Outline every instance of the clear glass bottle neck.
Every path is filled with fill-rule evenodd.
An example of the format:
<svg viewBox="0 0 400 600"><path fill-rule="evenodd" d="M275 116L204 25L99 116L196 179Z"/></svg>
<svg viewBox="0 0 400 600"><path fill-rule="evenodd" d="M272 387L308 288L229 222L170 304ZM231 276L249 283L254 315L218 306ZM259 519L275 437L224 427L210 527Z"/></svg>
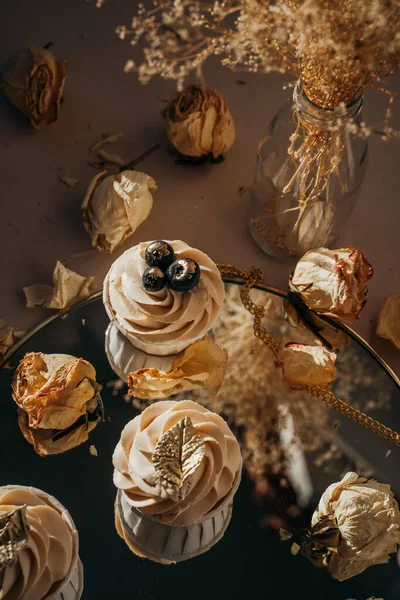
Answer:
<svg viewBox="0 0 400 600"><path fill-rule="evenodd" d="M299 81L294 90L293 99L296 109L303 119L311 124L323 127L328 127L338 123L343 123L351 119L355 120L359 115L361 111L363 103L363 94L349 104L332 109L323 108L313 103L306 95L300 82Z"/></svg>

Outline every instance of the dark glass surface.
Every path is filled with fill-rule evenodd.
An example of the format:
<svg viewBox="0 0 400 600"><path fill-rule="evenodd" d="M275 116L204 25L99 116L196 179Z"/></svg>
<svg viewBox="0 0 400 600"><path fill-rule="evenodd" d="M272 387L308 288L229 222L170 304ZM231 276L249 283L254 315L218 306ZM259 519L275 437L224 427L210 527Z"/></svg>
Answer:
<svg viewBox="0 0 400 600"><path fill-rule="evenodd" d="M332 579L329 574L314 567L304 558L290 554L291 542L281 542L276 532L264 526L270 505L263 496L260 485L256 494L253 480L245 472L234 502L233 518L222 540L207 553L191 560L171 566L164 566L136 557L119 537L114 526L114 503L116 492L112 479L112 454L123 426L139 412L123 399L126 389L115 395L114 388L106 384L117 378L109 366L104 350L104 335L108 321L100 298L72 308L65 316L54 319L24 343L11 357L7 368L0 369L0 484L32 485L52 494L66 506L75 522L80 535L80 553L85 573L84 600L132 598L182 600L269 598L279 600L345 600L351 598L362 600L375 596L387 600L400 598L400 572L394 555L387 565L374 567L346 582L340 583ZM10 384L15 366L27 351L70 354L83 357L95 365L98 380L104 387L102 394L107 419L91 433L88 442L62 455L39 457L24 439L18 427L16 406L12 400ZM397 384L367 349L354 341L339 356L336 388L343 398L364 408L379 396L383 408L369 413L395 429L400 430L400 392ZM334 414L334 419L340 421L338 443L349 457L348 462L350 466L356 462L372 469L377 478L391 483L396 492L400 491L399 449L349 421ZM309 503L301 509L304 519L309 519L323 490L343 472L343 458L330 474L316 467L313 460L307 458L313 489ZM288 331L283 316L283 302L282 314L266 320L276 336L290 335L298 341L306 334L298 330ZM275 503L297 504L294 492L289 490L285 495L277 489L272 495ZM89 444L97 448L98 456L90 455ZM266 301L270 295L266 292L257 292ZM275 477L265 479L272 487ZM240 372L241 363L233 366ZM236 432L241 435L242 425Z"/></svg>

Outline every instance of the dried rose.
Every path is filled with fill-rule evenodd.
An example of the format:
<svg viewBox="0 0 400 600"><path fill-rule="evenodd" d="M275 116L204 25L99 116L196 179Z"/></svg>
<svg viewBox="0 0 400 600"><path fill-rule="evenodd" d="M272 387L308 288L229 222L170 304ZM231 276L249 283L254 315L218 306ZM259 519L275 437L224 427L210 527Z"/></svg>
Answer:
<svg viewBox="0 0 400 600"><path fill-rule="evenodd" d="M308 329L314 336L315 343L319 345L323 344L330 350L337 353L346 348L349 344L351 339L348 334L335 323L329 323L314 312L308 310L306 306L302 303L307 313L307 321L304 321L304 315L300 314L292 304L288 303L286 307L285 315L287 320L291 327L297 328Z"/></svg>
<svg viewBox="0 0 400 600"><path fill-rule="evenodd" d="M19 407L28 414L28 426L34 428L63 430L74 424L80 417L85 416L95 401L97 406L99 391L99 386L96 382L96 373L94 367L87 361L63 354L47 354L31 352L26 354L19 364L12 380L13 398Z"/></svg>
<svg viewBox="0 0 400 600"><path fill-rule="evenodd" d="M235 137L235 125L226 100L224 96L214 90L196 85L190 85L182 92L177 94L168 107L162 112L167 121L167 132L169 140L181 154L194 157L212 155L215 159L225 155L232 147Z"/></svg>
<svg viewBox="0 0 400 600"><path fill-rule="evenodd" d="M60 310L88 297L91 293L94 280L92 277L86 278L67 268L58 260L53 273L53 286L45 284L35 284L31 286L22 288L26 297L28 309L37 306L42 306L48 308Z"/></svg>
<svg viewBox="0 0 400 600"><path fill-rule="evenodd" d="M21 431L26 440L34 446L35 452L41 456L60 454L80 445L88 440L89 434L97 425L99 421L103 420L104 411L102 401L98 394L86 403L86 414L82 416L69 427L63 430L53 429L35 429L29 426L29 415L23 410L18 407L18 423Z"/></svg>
<svg viewBox="0 0 400 600"><path fill-rule="evenodd" d="M134 233L137 228L148 216L152 208L153 200L151 192L157 189L154 179L146 174L132 170L126 170L116 175L107 176L107 171L100 173L91 181L82 205L85 227L92 241L92 245L102 252L113 252L128 237Z"/></svg>
<svg viewBox="0 0 400 600"><path fill-rule="evenodd" d="M329 486L322 496L317 509L312 518L312 523L314 527L325 517L333 517L340 532L340 542L338 548L327 556L327 570L335 579L342 581L353 577L373 565L388 563L390 553L395 552L400 541L400 514L398 505L389 486L359 476L355 473L349 471L342 480Z"/></svg>
<svg viewBox="0 0 400 600"><path fill-rule="evenodd" d="M326 388L336 377L336 370L335 366L336 358L336 354L328 350L323 346L313 346L295 343L289 343L279 351L279 360L283 370L283 375L285 379L292 388L297 389L307 385L315 385Z"/></svg>
<svg viewBox="0 0 400 600"><path fill-rule="evenodd" d="M18 52L8 61L2 73L3 81L1 85L9 100L23 112L29 119L31 124L37 129L44 125L48 125L56 121L62 96L67 70L67 61L63 60L56 61L51 53L41 47L31 45L29 48Z"/></svg>
<svg viewBox="0 0 400 600"><path fill-rule="evenodd" d="M183 391L191 390L205 386L218 389L222 382L226 369L228 356L226 351L222 349L208 336L189 346L182 355L175 359L169 372L161 371L155 368L143 368L128 375L129 394L142 399L153 400L165 398Z"/></svg>
<svg viewBox="0 0 400 600"><path fill-rule="evenodd" d="M387 297L378 317L377 335L391 341L396 347L400 349L400 295L392 295Z"/></svg>
<svg viewBox="0 0 400 600"><path fill-rule="evenodd" d="M320 248L308 252L300 259L290 280L290 289L297 293L310 309L318 313L338 317L347 322L354 322L359 318L361 310L365 304L367 291L367 282L372 275L373 271L371 267L360 250L353 246L336 250Z"/></svg>

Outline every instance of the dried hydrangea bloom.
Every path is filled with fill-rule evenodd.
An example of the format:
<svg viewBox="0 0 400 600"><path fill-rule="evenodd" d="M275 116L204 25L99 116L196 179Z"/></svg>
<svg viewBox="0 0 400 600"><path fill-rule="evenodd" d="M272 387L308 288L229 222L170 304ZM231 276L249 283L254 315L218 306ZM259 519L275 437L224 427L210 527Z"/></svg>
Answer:
<svg viewBox="0 0 400 600"><path fill-rule="evenodd" d="M203 387L217 388L221 385L226 369L228 357L227 352L214 343L210 337L206 337L201 340L189 346L182 355L175 359L169 372L161 371L155 368L143 368L128 375L129 394L141 399L150 400L165 398L177 393Z"/></svg>
<svg viewBox="0 0 400 600"><path fill-rule="evenodd" d="M400 349L400 295L392 295L387 297L378 317L377 335L391 341L396 347Z"/></svg>
<svg viewBox="0 0 400 600"><path fill-rule="evenodd" d="M82 416L86 417L87 412L93 407L93 399L97 402L99 391L99 386L96 382L96 373L94 367L88 362L83 359L63 354L48 354L31 352L26 354L19 364L12 381L13 399L21 409L27 413L29 427L35 428L64 430L72 425Z"/></svg>
<svg viewBox="0 0 400 600"><path fill-rule="evenodd" d="M92 245L101 251L112 252L124 242L126 238L133 234L142 222L148 217L153 205L153 198L151 192L157 189L154 179L146 174L132 170L125 170L117 175L107 176L107 171L98 174L90 183L82 205L83 214L85 221L84 225L92 241Z"/></svg>
<svg viewBox="0 0 400 600"><path fill-rule="evenodd" d="M177 95L163 113L167 121L167 132L169 140L181 154L194 157L198 157L211 155L216 159L226 154L232 146L235 138L235 125L226 100L224 96L214 90L196 85L190 85Z"/></svg>
<svg viewBox="0 0 400 600"><path fill-rule="evenodd" d="M372 268L360 250L353 246L335 250L320 248L307 252L299 261L290 280L290 287L292 291L298 293L309 309L313 310L318 313L337 317L350 323L356 321L359 317L366 300L367 290L367 283L373 272Z"/></svg>
<svg viewBox="0 0 400 600"><path fill-rule="evenodd" d="M94 280L94 277L87 278L67 268L58 260L53 273L53 286L45 284L35 284L31 286L23 288L26 298L28 308L33 308L36 306L60 310L88 297L91 294Z"/></svg>
<svg viewBox="0 0 400 600"><path fill-rule="evenodd" d="M359 476L355 473L349 471L342 480L329 486L322 496L317 509L312 518L312 525L316 526L325 517L334 517L340 533L340 542L336 552L330 554L327 566L328 571L335 579L342 581L353 577L373 565L388 563L391 553L395 552L400 541L400 515L399 508L389 485L382 484Z"/></svg>
<svg viewBox="0 0 400 600"><path fill-rule="evenodd" d="M292 388L297 389L307 385L315 385L326 388L336 377L336 370L335 366L336 358L336 354L328 350L322 346L313 346L296 343L289 343L279 352L279 360L283 369L283 375L285 379Z"/></svg>
<svg viewBox="0 0 400 600"><path fill-rule="evenodd" d="M29 48L18 52L7 62L2 74L3 81L1 85L9 100L23 112L29 119L31 124L37 129L45 125L49 125L57 120L67 71L67 61L63 60L56 61L51 53L41 47L31 45Z"/></svg>

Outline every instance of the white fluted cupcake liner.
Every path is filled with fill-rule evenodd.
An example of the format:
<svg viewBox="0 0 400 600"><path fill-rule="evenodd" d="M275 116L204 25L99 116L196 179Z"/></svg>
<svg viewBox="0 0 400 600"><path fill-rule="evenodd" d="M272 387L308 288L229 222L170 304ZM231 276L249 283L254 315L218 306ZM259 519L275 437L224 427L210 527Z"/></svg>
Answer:
<svg viewBox="0 0 400 600"><path fill-rule="evenodd" d="M128 382L128 374L143 368L155 368L167 372L171 369L174 361L179 355L175 354L171 356L167 356L151 355L135 347L127 337L123 335L114 322L110 322L106 331L105 338L105 349L108 360L112 369L124 382Z"/></svg>
<svg viewBox="0 0 400 600"><path fill-rule="evenodd" d="M57 584L56 588L51 593L47 595L45 600L80 600L83 592L84 578L83 567L79 557L79 536L71 516L64 506L54 497L39 489L30 486L14 485L8 485L6 486L0 486L0 490L10 490L17 489L29 491L44 499L47 503L60 513L63 519L71 532L73 540L73 550L71 564L70 568L65 578Z"/></svg>
<svg viewBox="0 0 400 600"><path fill-rule="evenodd" d="M179 526L162 523L152 516L144 513L129 504L123 491L118 489L115 506L117 529L121 527L123 535L129 546L134 548L135 553L151 560L165 564L180 562L196 557L206 552L222 538L229 524L232 515L233 499L241 480L241 467L236 476L232 489L219 506L209 513L199 522L185 526Z"/></svg>

